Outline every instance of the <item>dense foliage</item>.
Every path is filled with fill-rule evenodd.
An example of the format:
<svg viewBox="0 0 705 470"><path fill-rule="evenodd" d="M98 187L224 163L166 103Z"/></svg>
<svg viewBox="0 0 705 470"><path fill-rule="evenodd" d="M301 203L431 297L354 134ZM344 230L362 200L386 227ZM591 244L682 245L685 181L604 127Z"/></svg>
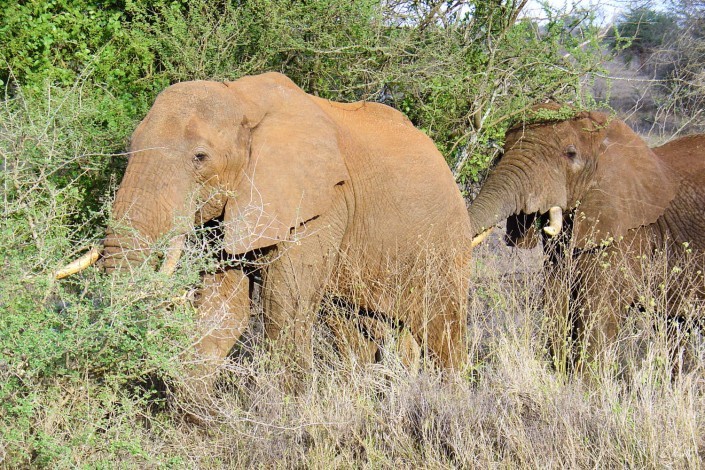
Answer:
<svg viewBox="0 0 705 470"><path fill-rule="evenodd" d="M133 122L142 116L158 91L172 82L195 79L232 79L269 70L282 71L308 92L336 100L377 100L401 109L436 141L447 159L466 175L476 175L492 153L490 143L501 139L506 118L539 99L582 96L581 77L597 68L599 44L597 32L588 19L579 22L556 15L541 24L518 18L523 2L509 0L495 4L482 1L440 3L318 0L310 2L259 0L240 2L217 0L136 2L69 0L19 2L0 12L0 80L27 95L43 95L47 84L63 87L79 86L97 102L104 127L116 136L112 142L102 142L112 148L121 145Z"/></svg>

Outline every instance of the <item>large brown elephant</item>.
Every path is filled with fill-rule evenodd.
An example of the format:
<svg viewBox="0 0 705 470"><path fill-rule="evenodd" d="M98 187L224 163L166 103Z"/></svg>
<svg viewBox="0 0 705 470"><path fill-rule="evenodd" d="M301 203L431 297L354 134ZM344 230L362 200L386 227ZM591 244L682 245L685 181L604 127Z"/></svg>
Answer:
<svg viewBox="0 0 705 470"><path fill-rule="evenodd" d="M162 92L131 138L129 163L112 207L115 224L108 229L101 253L106 271L141 261L159 239L172 237L172 247L164 258L162 270L172 271L178 262L185 235L194 225L222 217L224 250L233 256L247 254L250 261L264 259L262 296L266 338L294 352L304 371L312 360L312 326L327 287L334 279L336 294L363 311L373 311L408 331L443 368L457 368L464 362L467 282L469 262L470 225L465 205L449 169L433 142L399 112L381 104L362 102L343 104L308 95L282 74L268 73L223 83L202 81L175 84ZM196 347L201 354L221 361L245 328L249 317L248 279L240 270L228 269L205 275L199 298L199 313L204 332ZM404 293L397 299L391 286L405 278ZM422 285L431 275L438 289L430 295Z"/></svg>
<svg viewBox="0 0 705 470"><path fill-rule="evenodd" d="M551 324L550 343L556 362L576 365L581 357L593 357L614 340L627 312L639 304L640 282L648 275L649 265L659 253L665 254L672 277L668 294L669 314L678 316L680 299L686 286L694 288L696 298L705 294L702 272L705 268L705 134L683 137L653 150L622 121L601 112L578 112L571 118L551 119L550 115L563 114L567 109L551 103L533 108L534 120L513 127L507 134L504 154L469 209L473 231L479 233L503 220L507 219L507 241L518 246L534 246L540 235L544 238L546 283L544 301ZM693 269L678 273L686 257Z"/></svg>

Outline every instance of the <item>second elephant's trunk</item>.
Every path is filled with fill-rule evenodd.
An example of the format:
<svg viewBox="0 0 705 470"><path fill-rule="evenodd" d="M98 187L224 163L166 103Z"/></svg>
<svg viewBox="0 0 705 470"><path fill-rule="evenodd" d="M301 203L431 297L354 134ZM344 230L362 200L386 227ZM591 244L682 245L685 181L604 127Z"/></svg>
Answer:
<svg viewBox="0 0 705 470"><path fill-rule="evenodd" d="M495 171L483 186L479 194L472 202L468 211L469 213L473 236L476 236L486 231L515 213L519 212L517 196L519 193L519 188L514 188L516 185L514 175L500 171Z"/></svg>

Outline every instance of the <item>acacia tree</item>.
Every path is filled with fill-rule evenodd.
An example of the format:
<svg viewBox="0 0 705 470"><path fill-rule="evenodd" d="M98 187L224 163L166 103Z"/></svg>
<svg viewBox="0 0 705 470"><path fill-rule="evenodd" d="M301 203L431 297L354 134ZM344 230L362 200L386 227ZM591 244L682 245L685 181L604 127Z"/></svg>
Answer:
<svg viewBox="0 0 705 470"><path fill-rule="evenodd" d="M705 121L702 111L705 100L705 90L703 83L705 71L702 59L705 54L705 43L703 31L705 24L705 4L700 0L672 0L665 11L656 11L647 4L636 6L620 16L610 39L611 46L617 50L628 66L635 57L638 69L636 96L627 100L637 118L637 125L645 132L654 132L662 138L668 138L683 133L702 132L705 127Z"/></svg>
<svg viewBox="0 0 705 470"><path fill-rule="evenodd" d="M665 47L655 55L654 60L665 69L666 80L664 105L659 111L663 114L673 113L688 118L681 126L685 130L702 132L705 127L705 117L702 112L705 104L705 52L705 1L699 0L674 0L671 5L672 11L678 18L679 28L677 32Z"/></svg>
<svg viewBox="0 0 705 470"><path fill-rule="evenodd" d="M644 63L648 57L661 48L669 40L677 26L677 17L669 12L657 11L645 5L632 6L625 12L619 15L617 22L609 36L609 40L613 48L620 48L623 58L628 65L635 57L640 64Z"/></svg>

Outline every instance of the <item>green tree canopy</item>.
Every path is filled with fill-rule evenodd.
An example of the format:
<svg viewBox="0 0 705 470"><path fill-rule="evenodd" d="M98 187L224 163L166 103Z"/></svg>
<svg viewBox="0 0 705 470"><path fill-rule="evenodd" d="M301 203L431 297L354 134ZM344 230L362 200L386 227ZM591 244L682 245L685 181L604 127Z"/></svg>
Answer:
<svg viewBox="0 0 705 470"><path fill-rule="evenodd" d="M449 2L429 0L398 1L274 0L117 1L74 0L30 1L13 4L0 11L0 80L16 85L25 93L44 93L47 83L67 88L81 81L84 91L100 97L105 123L118 140L107 145L112 148L124 142L134 122L144 114L158 91L172 82L195 79L232 79L273 69L287 74L306 91L335 100L376 100L392 105L407 113L414 123L430 135L459 174L475 176L493 154L491 142L501 139L505 119L541 98L581 95L581 78L598 67L600 44L589 13L566 18L550 13L548 21L541 24L519 19L526 2L515 0Z"/></svg>
<svg viewBox="0 0 705 470"><path fill-rule="evenodd" d="M665 45L669 37L673 35L677 27L677 18L673 13L654 10L648 6L633 6L620 15L610 37L613 47L623 48L627 63L636 57L642 62L646 57Z"/></svg>

